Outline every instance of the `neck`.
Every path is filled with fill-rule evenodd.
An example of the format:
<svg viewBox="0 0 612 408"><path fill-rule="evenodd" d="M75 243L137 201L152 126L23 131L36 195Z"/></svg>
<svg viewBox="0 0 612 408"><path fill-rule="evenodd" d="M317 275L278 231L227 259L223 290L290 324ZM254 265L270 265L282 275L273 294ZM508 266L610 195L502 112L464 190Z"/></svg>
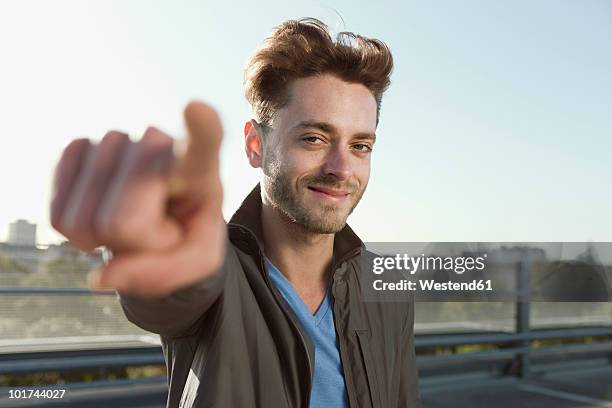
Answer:
<svg viewBox="0 0 612 408"><path fill-rule="evenodd" d="M265 253L270 260L287 278L296 288L319 293L326 290L329 282L334 240L335 234L320 234L307 231L304 227L293 222L281 212L268 204L263 203L261 215Z"/></svg>

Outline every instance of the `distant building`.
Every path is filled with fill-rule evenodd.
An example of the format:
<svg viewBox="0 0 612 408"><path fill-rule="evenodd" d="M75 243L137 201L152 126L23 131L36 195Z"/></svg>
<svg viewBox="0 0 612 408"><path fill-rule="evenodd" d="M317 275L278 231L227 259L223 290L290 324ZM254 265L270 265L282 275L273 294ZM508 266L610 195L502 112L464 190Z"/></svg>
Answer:
<svg viewBox="0 0 612 408"><path fill-rule="evenodd" d="M18 263L32 272L37 272L44 268L45 264L58 259L72 260L77 264L87 264L90 268L99 267L102 263L102 252L100 248L90 252L83 252L71 246L66 242L59 244L41 245L37 245L36 240L36 233L37 225L22 219L20 219L9 224L9 232L7 242L0 242L0 255Z"/></svg>
<svg viewBox="0 0 612 408"><path fill-rule="evenodd" d="M42 254L43 250L38 247L12 244L8 243L0 243L0 255L11 259L15 261L19 264L25 267L30 271L33 272L37 271L40 263L40 255Z"/></svg>
<svg viewBox="0 0 612 408"><path fill-rule="evenodd" d="M32 248L36 247L36 232L37 226L22 219L16 221L9 224L9 230L7 243L11 245L24 247L28 247Z"/></svg>
<svg viewBox="0 0 612 408"><path fill-rule="evenodd" d="M62 258L75 261L80 261L88 264L90 268L95 268L102 265L102 249L99 248L89 252L81 251L75 248L65 241L59 244L51 244L47 246L40 255L40 262L45 263Z"/></svg>

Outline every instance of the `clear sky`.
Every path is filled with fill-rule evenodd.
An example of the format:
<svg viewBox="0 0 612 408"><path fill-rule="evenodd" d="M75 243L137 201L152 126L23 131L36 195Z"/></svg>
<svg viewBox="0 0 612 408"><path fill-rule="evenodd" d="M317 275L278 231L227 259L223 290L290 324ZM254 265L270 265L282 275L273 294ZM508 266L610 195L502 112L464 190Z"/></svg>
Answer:
<svg viewBox="0 0 612 408"><path fill-rule="evenodd" d="M612 2L607 0L465 1L330 2L238 1L0 1L0 241L6 237L8 223L20 217L39 224L39 243L57 242L61 237L49 228L48 209L52 171L63 147L74 137L100 138L107 129L120 129L138 135L151 123L178 137L183 136L182 109L192 97L209 101L218 109L224 121L225 135L222 159L226 214L228 218L258 179L257 171L249 167L242 149L242 129L251 112L242 95L242 68L248 56L274 26L286 19L309 16L321 18L336 31L353 31L385 41L394 53L396 65L390 90L384 98L370 184L363 200L349 221L365 241L612 241Z"/></svg>

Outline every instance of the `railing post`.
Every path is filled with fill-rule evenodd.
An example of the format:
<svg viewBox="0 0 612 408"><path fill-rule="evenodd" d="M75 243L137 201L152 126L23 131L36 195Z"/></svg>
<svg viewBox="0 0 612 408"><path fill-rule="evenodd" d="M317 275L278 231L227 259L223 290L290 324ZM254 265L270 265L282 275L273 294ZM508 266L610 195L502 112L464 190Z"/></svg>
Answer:
<svg viewBox="0 0 612 408"><path fill-rule="evenodd" d="M516 334L527 335L530 329L530 260L524 256L518 265L517 276L517 288L516 315ZM521 378L528 378L530 373L528 348L529 350L530 341L522 338L519 342L520 347L527 349L517 354L516 361L518 368L517 375Z"/></svg>

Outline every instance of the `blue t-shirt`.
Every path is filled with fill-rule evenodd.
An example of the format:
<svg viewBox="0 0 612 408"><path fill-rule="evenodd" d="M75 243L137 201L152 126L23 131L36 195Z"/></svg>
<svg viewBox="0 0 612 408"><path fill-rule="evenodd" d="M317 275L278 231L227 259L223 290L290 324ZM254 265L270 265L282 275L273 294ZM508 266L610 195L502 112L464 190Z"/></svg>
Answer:
<svg viewBox="0 0 612 408"><path fill-rule="evenodd" d="M319 308L314 316L299 296L293 286L279 270L266 258L267 271L272 281L300 320L302 325L315 345L315 363L309 408L344 408L348 407L346 388L342 369L331 304L331 295L329 289Z"/></svg>

